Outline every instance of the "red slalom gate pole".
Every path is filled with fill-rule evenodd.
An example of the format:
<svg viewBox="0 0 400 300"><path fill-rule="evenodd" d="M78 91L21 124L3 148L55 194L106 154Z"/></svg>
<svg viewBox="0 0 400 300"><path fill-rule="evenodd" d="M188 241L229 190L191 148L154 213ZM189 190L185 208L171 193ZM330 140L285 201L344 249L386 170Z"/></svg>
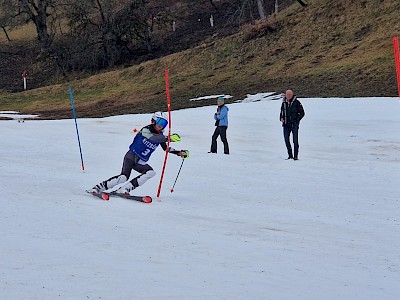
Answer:
<svg viewBox="0 0 400 300"><path fill-rule="evenodd" d="M399 46L399 42L398 37L393 37L394 55L395 56L396 70L397 78L398 90L399 98L400 96L400 59Z"/></svg>
<svg viewBox="0 0 400 300"><path fill-rule="evenodd" d="M157 199L160 195L160 193L166 165L167 160L168 156L170 143L171 127L171 103L170 99L169 80L169 76L168 69L165 69L165 78L166 92L168 111L168 131L167 148L165 152L165 156L162 171L157 194Z"/></svg>

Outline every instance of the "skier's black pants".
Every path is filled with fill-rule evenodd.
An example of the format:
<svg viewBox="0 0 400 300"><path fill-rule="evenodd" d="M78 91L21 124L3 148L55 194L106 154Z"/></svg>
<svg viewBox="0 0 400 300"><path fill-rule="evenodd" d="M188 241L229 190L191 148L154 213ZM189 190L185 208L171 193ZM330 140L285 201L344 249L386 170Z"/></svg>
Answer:
<svg viewBox="0 0 400 300"><path fill-rule="evenodd" d="M153 170L151 166L147 164L142 165L137 162L141 159L139 157L135 155L132 151L128 151L125 156L123 162L122 170L121 171L121 175L125 175L128 179L129 178L132 170L134 170L142 174L143 174L150 170Z"/></svg>
<svg viewBox="0 0 400 300"><path fill-rule="evenodd" d="M99 188L110 189L119 184L125 183L130 177L131 171L134 170L140 173L140 175L129 181L133 186L128 188L131 190L145 183L148 179L152 178L156 174L150 165L140 162L140 158L136 154L129 150L124 157L122 169L121 174L112 177L102 182L95 187Z"/></svg>
<svg viewBox="0 0 400 300"><path fill-rule="evenodd" d="M131 151L128 151L125 156L123 162L122 170L121 171L121 175L124 175L129 179L132 170L134 170L142 174L138 176L131 180L131 182L136 188L138 185L137 180L141 175L153 170L151 166L147 164L140 164L137 162L141 159Z"/></svg>
<svg viewBox="0 0 400 300"><path fill-rule="evenodd" d="M293 154L291 145L290 140L290 134L292 133L293 138L294 150L294 158L298 158L299 145L298 140L298 136L299 124L297 123L292 123L290 124L286 124L283 126L283 130L284 138L289 157L293 159Z"/></svg>
<svg viewBox="0 0 400 300"><path fill-rule="evenodd" d="M227 127L228 126L217 126L212 137L211 150L209 150L213 153L217 153L217 140L218 136L221 136L221 141L223 142L224 146L224 152L225 154L229 154L229 147L226 135Z"/></svg>

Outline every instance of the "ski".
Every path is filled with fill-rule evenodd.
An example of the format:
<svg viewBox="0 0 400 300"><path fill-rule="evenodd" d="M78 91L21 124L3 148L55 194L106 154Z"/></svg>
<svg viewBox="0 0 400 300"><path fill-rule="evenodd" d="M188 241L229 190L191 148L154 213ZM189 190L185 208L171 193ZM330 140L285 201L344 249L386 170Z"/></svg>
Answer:
<svg viewBox="0 0 400 300"><path fill-rule="evenodd" d="M109 199L109 195L108 195L105 193L98 193L87 190L86 191L87 193L103 200L108 201Z"/></svg>
<svg viewBox="0 0 400 300"><path fill-rule="evenodd" d="M88 193L103 200L108 201L110 197L114 196L130 200L132 200L145 203L150 203L152 202L152 198L149 196L135 196L127 194L119 194L114 192L108 193L104 192L100 193L96 193L89 191L85 191Z"/></svg>
<svg viewBox="0 0 400 300"><path fill-rule="evenodd" d="M103 191L102 196L103 196L102 198L104 199L104 195L121 197L122 198L130 200L133 200L145 203L150 203L152 202L152 198L149 196L138 196L127 194L122 194L113 192L109 193L104 193Z"/></svg>

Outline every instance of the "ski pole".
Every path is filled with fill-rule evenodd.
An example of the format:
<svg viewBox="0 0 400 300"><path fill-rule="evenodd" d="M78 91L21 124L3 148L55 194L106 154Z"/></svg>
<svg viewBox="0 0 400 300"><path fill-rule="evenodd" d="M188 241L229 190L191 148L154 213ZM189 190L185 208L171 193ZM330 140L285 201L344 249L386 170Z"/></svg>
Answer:
<svg viewBox="0 0 400 300"><path fill-rule="evenodd" d="M84 164L82 152L80 140L78 128L76 117L76 112L75 108L73 94L71 86L69 89L70 97L70 99L72 106L73 115L75 122L76 131L77 135L79 148L83 173L84 171Z"/></svg>
<svg viewBox="0 0 400 300"><path fill-rule="evenodd" d="M177 181L178 177L180 173L185 159L183 157L182 162L177 175L174 183L173 186L170 191L172 192L170 193L174 192L174 187Z"/></svg>

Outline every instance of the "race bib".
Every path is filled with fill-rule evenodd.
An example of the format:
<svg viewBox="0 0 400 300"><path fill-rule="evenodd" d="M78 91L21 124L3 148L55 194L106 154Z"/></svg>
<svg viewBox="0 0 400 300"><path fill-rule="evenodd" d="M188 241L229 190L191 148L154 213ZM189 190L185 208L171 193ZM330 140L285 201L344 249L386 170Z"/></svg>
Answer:
<svg viewBox="0 0 400 300"><path fill-rule="evenodd" d="M130 150L136 154L140 159L144 161L148 161L151 155L158 146L159 144L160 143L152 142L140 134L137 134L133 142L130 146Z"/></svg>

